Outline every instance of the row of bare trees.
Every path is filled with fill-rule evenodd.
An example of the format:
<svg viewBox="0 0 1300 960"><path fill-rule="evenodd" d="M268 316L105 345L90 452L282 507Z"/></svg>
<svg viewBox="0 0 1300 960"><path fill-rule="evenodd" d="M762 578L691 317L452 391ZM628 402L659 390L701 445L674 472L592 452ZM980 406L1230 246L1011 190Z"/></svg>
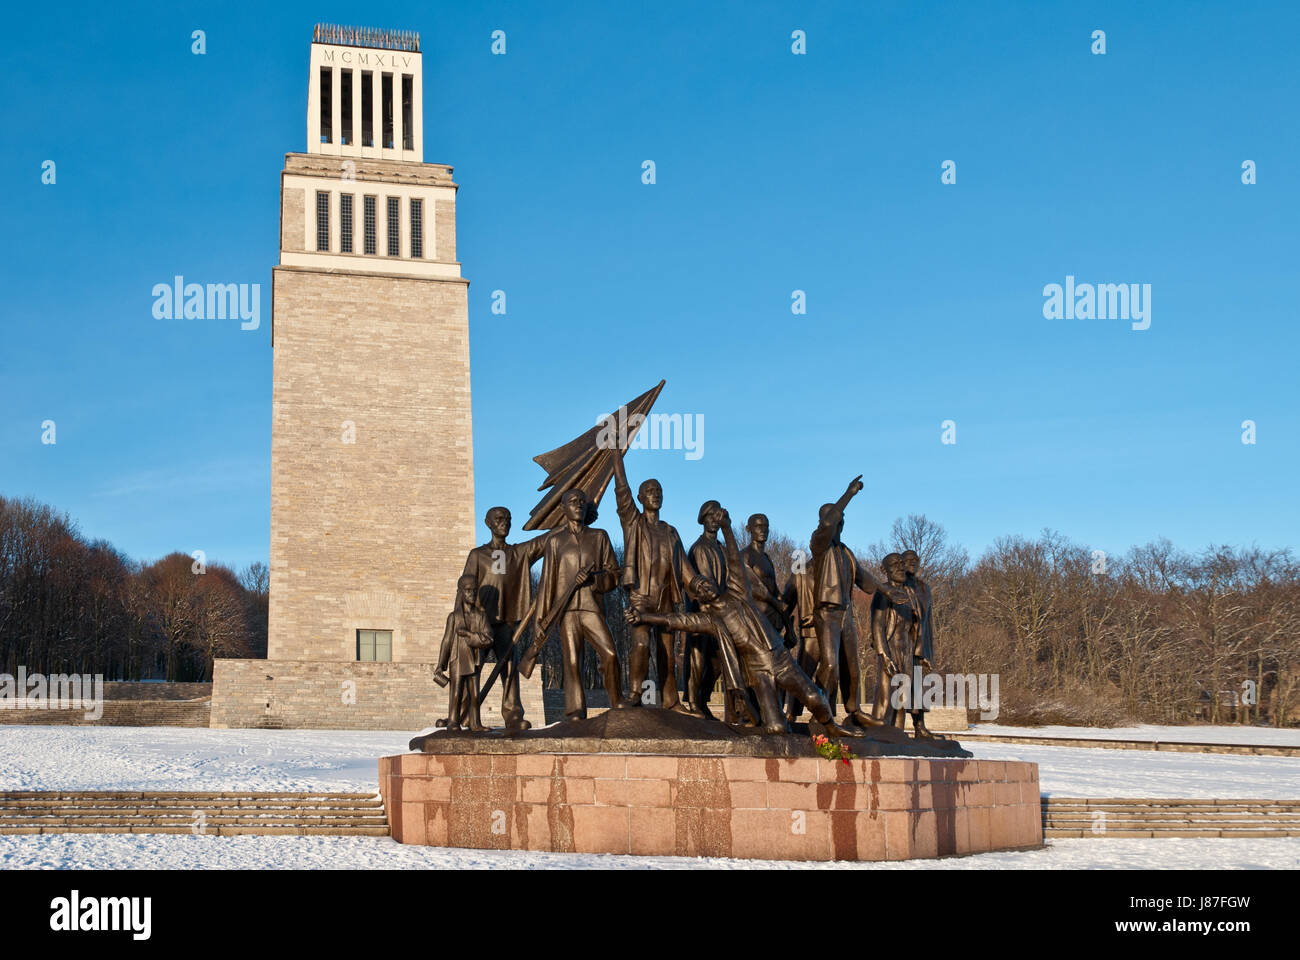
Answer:
<svg viewBox="0 0 1300 960"><path fill-rule="evenodd" d="M950 542L942 525L916 515L896 520L886 538L854 552L875 568L886 553L912 548L921 556L921 575L933 588L939 672L998 674L1001 722L1114 724L1134 721L1292 724L1300 713L1300 565L1289 551L1217 546L1192 555L1163 540L1133 548L1121 557L1107 557L1054 532L999 539L976 560ZM268 584L266 564L254 563L240 573L212 563L200 574L192 557L178 552L146 565L133 562L104 541L87 541L66 516L34 501L0 499L0 671L103 673L108 679L210 680L215 657L265 656ZM775 532L767 544L781 585L806 557L807 544ZM624 664L628 641L620 591L607 596L608 619ZM543 655L544 675L551 685L558 681L558 649ZM859 594L857 614L861 636L867 636L867 598ZM874 675L874 662L864 656L864 673ZM594 657L584 670L595 680Z"/></svg>
<svg viewBox="0 0 1300 960"><path fill-rule="evenodd" d="M268 577L265 564L255 563L239 573L218 564L199 564L190 556L176 552L148 565L134 562L103 540L87 541L67 516L30 499L8 500L0 496L0 672L15 673L21 664L28 672L101 674L108 680L166 679L172 681L210 681L213 658L265 655Z"/></svg>
<svg viewBox="0 0 1300 960"><path fill-rule="evenodd" d="M859 554L864 561L875 563L887 552L915 548L922 558L922 575L933 586L939 671L999 674L1002 722L1111 724L1136 721L1175 723L1193 721L1289 724L1300 714L1300 565L1289 551L1214 546L1195 554L1179 551L1167 539L1132 548L1123 557L1108 557L1046 530L1036 538L1003 537L972 563L962 549L950 545L942 527L920 515L895 521L888 537Z"/></svg>

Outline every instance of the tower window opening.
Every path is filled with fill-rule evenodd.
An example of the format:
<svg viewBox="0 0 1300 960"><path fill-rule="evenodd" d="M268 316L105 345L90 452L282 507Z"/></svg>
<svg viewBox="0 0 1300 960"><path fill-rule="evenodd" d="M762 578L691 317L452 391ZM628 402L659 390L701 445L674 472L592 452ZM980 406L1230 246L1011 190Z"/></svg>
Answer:
<svg viewBox="0 0 1300 960"><path fill-rule="evenodd" d="M387 197L387 256L400 256L400 198L394 197Z"/></svg>
<svg viewBox="0 0 1300 960"><path fill-rule="evenodd" d="M351 145L353 141L353 120L352 116L353 96L352 84L353 80L353 70L341 70L341 120L340 143L344 145Z"/></svg>
<svg viewBox="0 0 1300 960"><path fill-rule="evenodd" d="M318 191L316 195L317 205L317 251L328 252L330 235L329 224L329 218L330 196L328 192Z"/></svg>
<svg viewBox="0 0 1300 960"><path fill-rule="evenodd" d="M371 148L374 144L373 133L373 75L371 71L362 71L362 98L362 146Z"/></svg>
<svg viewBox="0 0 1300 960"><path fill-rule="evenodd" d="M340 198L340 215L341 253L353 253L353 211L354 197L350 194L342 194Z"/></svg>
<svg viewBox="0 0 1300 960"><path fill-rule="evenodd" d="M413 111L413 76L403 73L401 91L402 99L403 137L402 149L409 151L414 150Z"/></svg>
<svg viewBox="0 0 1300 960"><path fill-rule="evenodd" d="M320 67L320 139L321 143L332 143L332 69L327 67Z"/></svg>
<svg viewBox="0 0 1300 960"><path fill-rule="evenodd" d="M393 75L387 72L382 74L382 138L383 148L393 149L393 125L394 121L393 104Z"/></svg>
<svg viewBox="0 0 1300 960"><path fill-rule="evenodd" d="M376 252L376 196L365 196L363 203L364 233L364 253L373 256Z"/></svg>
<svg viewBox="0 0 1300 960"><path fill-rule="evenodd" d="M422 258L423 237L422 232L422 199L411 198L410 203L410 231L411 237L410 244L411 248L410 252L411 258Z"/></svg>

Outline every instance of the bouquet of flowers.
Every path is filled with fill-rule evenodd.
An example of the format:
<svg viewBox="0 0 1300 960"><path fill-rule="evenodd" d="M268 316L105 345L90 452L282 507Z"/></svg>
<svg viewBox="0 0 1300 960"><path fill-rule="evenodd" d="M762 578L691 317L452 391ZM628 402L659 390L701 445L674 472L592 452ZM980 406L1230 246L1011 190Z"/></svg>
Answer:
<svg viewBox="0 0 1300 960"><path fill-rule="evenodd" d="M818 734L813 739L815 749L822 756L831 760L841 759L846 765L854 756L849 748L841 743L833 743L823 734Z"/></svg>

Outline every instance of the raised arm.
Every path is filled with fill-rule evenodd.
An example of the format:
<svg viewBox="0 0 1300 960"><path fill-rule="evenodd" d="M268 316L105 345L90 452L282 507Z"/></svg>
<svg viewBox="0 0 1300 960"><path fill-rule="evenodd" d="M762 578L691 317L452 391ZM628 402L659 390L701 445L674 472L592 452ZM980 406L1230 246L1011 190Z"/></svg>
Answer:
<svg viewBox="0 0 1300 960"><path fill-rule="evenodd" d="M624 452L616 444L613 457L615 488L616 510L625 531L629 523L639 512L634 499L625 473Z"/></svg>
<svg viewBox="0 0 1300 960"><path fill-rule="evenodd" d="M743 562L731 524L729 512L724 509L721 530L724 538L726 551L726 567L728 579L727 590L752 600L751 579L749 575L748 565Z"/></svg>
<svg viewBox="0 0 1300 960"><path fill-rule="evenodd" d="M839 525L843 517L843 511L854 496L864 488L860 474L848 486L845 492L823 515L819 512L818 526L811 538L810 544L814 556L820 556L837 535Z"/></svg>

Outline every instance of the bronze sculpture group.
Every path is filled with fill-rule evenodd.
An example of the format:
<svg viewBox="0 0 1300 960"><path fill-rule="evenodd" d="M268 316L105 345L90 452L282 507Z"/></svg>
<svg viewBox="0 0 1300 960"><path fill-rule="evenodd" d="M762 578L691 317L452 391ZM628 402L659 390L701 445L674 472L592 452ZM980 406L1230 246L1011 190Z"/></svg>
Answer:
<svg viewBox="0 0 1300 960"><path fill-rule="evenodd" d="M846 505L864 487L859 475L837 502L822 506L805 564L796 564L783 591L765 549L769 528L765 514L753 514L745 525L751 542L740 550L726 508L712 499L699 508L700 536L687 551L676 529L660 518L664 492L658 480L644 480L633 497L622 462L627 441L593 452L581 439L536 459L555 477L568 478L533 512L532 529L550 523L549 531L522 543L507 544L512 517L506 507L491 507L485 518L492 539L470 551L443 638L435 680L450 687L448 717L437 723L454 730L482 731L478 707L499 677L506 731L528 730L519 695L519 676L530 677L542 647L554 635L561 647L566 719L586 719L587 709L580 667L585 644L595 650L611 708L619 710L643 706L710 718L709 699L718 679L722 679L724 722L781 735L805 708L820 727L836 735L858 735L834 722L837 697L842 698L849 727L903 726L910 711L915 737L933 739L918 705L895 706L892 678L901 673L911 679L914 666L932 670L933 636L930 589L919 577L919 557L912 551L883 558L884 581L877 580L841 541ZM853 614L854 587L870 596L870 638L878 666L878 681L869 713L860 702L859 638ZM626 618L630 628L629 695L623 694L619 659L605 615L604 594L621 587L627 596ZM607 533L589 525L611 472L625 553L620 569ZM498 661L481 691L478 680L483 654L490 648ZM634 401L647 411L663 384ZM539 558L543 563L535 597L530 570ZM651 659L659 680L657 692L648 682ZM522 640L530 624L533 642L523 651ZM686 693L679 692L679 657Z"/></svg>

